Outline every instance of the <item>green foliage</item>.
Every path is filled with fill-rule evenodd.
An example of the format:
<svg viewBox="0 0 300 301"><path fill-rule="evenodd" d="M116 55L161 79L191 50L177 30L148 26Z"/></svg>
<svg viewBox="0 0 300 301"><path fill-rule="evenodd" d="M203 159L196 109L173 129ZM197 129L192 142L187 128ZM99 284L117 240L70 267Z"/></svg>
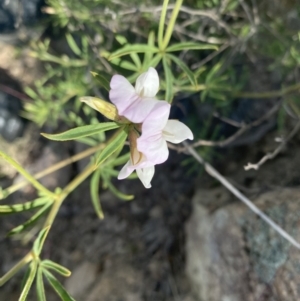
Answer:
<svg viewBox="0 0 300 301"><path fill-rule="evenodd" d="M62 285L56 278L55 276L46 269L43 269L42 271L44 275L50 284L62 301L75 301L69 294Z"/></svg>
<svg viewBox="0 0 300 301"><path fill-rule="evenodd" d="M114 122L105 122L107 123L102 123L77 127L75 128L59 134L55 134L51 135L50 134L42 133L43 136L51 140L60 141L75 140L81 138L90 136L101 133L106 131L115 129L119 127L120 125Z"/></svg>

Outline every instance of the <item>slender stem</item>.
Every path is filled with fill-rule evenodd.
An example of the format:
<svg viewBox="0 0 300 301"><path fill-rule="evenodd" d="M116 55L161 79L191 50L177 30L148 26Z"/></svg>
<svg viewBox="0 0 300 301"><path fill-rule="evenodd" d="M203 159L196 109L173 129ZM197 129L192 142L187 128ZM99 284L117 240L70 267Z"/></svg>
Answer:
<svg viewBox="0 0 300 301"><path fill-rule="evenodd" d="M0 287L4 284L10 279L20 270L33 259L33 255L32 252L30 252L26 255L25 255L23 259L22 259L12 268L2 277L0 279Z"/></svg>
<svg viewBox="0 0 300 301"><path fill-rule="evenodd" d="M167 27L162 46L162 50L165 50L167 47L169 43L170 39L172 35L176 20L182 4L183 0L177 0L172 13L169 23Z"/></svg>
<svg viewBox="0 0 300 301"><path fill-rule="evenodd" d="M57 197L45 222L43 228L48 227L46 226L51 226L54 220L61 205L67 196L80 184L95 170L95 166L93 165L89 165L85 170L69 183Z"/></svg>
<svg viewBox="0 0 300 301"><path fill-rule="evenodd" d="M164 0L164 2L162 8L160 19L158 33L158 44L159 48L162 48L163 43L163 39L164 27L166 15L169 0Z"/></svg>
<svg viewBox="0 0 300 301"><path fill-rule="evenodd" d="M31 175L22 167L14 160L4 153L0 151L0 157L1 157L5 160L11 165L21 174L38 190L42 192L43 192L51 197L53 197L55 194L46 188L41 184Z"/></svg>
<svg viewBox="0 0 300 301"><path fill-rule="evenodd" d="M80 160L94 153L99 150L103 149L106 145L102 143L98 145L90 148L79 153L69 158L57 163L42 171L33 175L33 176L36 180L41 178L58 170L70 164ZM9 195L22 188L29 184L27 181L22 181L7 188L5 192Z"/></svg>

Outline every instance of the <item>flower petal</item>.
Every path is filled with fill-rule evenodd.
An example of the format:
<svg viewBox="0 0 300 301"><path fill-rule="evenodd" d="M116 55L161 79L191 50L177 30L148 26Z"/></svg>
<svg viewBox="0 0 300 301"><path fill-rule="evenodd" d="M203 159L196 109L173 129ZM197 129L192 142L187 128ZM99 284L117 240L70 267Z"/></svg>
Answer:
<svg viewBox="0 0 300 301"><path fill-rule="evenodd" d="M193 134L189 128L184 124L176 120L168 120L166 125L164 128L162 133L165 140L176 144L181 142L187 139L193 140Z"/></svg>
<svg viewBox="0 0 300 301"><path fill-rule="evenodd" d="M152 167L140 168L139 167L136 171L139 178L145 187L146 188L151 188L151 181L154 175L155 170L154 166L150 166Z"/></svg>
<svg viewBox="0 0 300 301"><path fill-rule="evenodd" d="M142 99L140 98L136 98L136 100L128 107L124 110L122 115L126 117L129 120L134 123L140 123L144 122L144 121L153 109L156 106L158 102L156 99L152 98L146 98Z"/></svg>
<svg viewBox="0 0 300 301"><path fill-rule="evenodd" d="M123 167L119 173L118 178L120 180L127 178L134 170L134 168L132 168L131 161L129 160Z"/></svg>
<svg viewBox="0 0 300 301"><path fill-rule="evenodd" d="M157 93L159 89L159 79L157 71L154 68L150 67L147 72L143 73L137 78L135 86L135 90L137 94L141 97L145 97L154 98Z"/></svg>
<svg viewBox="0 0 300 301"><path fill-rule="evenodd" d="M165 101L157 101L155 105L151 111L149 113L143 123L142 128L142 136L147 136L154 135L161 132L167 123L170 112L170 108L171 108L170 104Z"/></svg>
<svg viewBox="0 0 300 301"><path fill-rule="evenodd" d="M157 134L159 135L154 135L147 137L145 137L141 136L141 137L137 139L137 146L138 150L144 154L148 161L152 162L154 164L160 164L166 161L169 155L169 152L166 141L163 139L162 135Z"/></svg>
<svg viewBox="0 0 300 301"><path fill-rule="evenodd" d="M136 95L134 87L132 86L126 78L120 75L114 75L111 80L110 85L111 89L109 93L109 97L112 103L117 107L119 115L122 115L126 117L123 113L130 105L138 99L138 96Z"/></svg>

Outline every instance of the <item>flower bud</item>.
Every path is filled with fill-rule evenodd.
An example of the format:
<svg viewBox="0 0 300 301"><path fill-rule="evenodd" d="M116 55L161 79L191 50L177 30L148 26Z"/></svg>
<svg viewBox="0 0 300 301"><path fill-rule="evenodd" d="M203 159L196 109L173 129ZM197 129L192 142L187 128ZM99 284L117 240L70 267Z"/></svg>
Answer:
<svg viewBox="0 0 300 301"><path fill-rule="evenodd" d="M121 123L129 123L129 122L126 118L119 115L116 106L111 103L108 102L99 98L85 96L87 97L81 97L80 100L99 112L107 118L116 122Z"/></svg>

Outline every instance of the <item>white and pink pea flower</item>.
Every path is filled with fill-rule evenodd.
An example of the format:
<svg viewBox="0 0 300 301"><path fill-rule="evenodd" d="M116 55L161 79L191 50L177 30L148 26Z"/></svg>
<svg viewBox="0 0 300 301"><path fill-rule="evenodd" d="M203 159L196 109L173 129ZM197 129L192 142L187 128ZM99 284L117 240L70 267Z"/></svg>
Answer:
<svg viewBox="0 0 300 301"><path fill-rule="evenodd" d="M155 97L159 89L159 78L157 72L154 68L150 67L147 72L144 73L139 76L136 81L135 87L132 86L128 80L124 77L120 75L114 75L111 80L110 85L111 89L109 93L109 97L112 103L117 107L119 115L126 117L129 120L134 123L140 123L144 121L155 105L162 102L162 105L167 102L157 100Z"/></svg>
<svg viewBox="0 0 300 301"><path fill-rule="evenodd" d="M139 178L145 187L146 188L151 188L151 184L150 184L155 172L154 165L152 162L148 161L144 154L138 151L137 146L137 139L139 136L135 130L131 130L129 133L130 151L130 157L129 161L125 164L118 175L118 179L126 179L135 169Z"/></svg>
<svg viewBox="0 0 300 301"><path fill-rule="evenodd" d="M157 72L154 68L150 67L147 71L139 76L134 88L126 78L120 75L114 75L111 80L110 85L111 89L109 94L111 102L117 107L118 114L125 117L134 124L141 132L141 136L134 128L129 132L129 138L131 154L130 159L121 170L117 179L123 179L129 176L135 169L139 178L146 188L150 188L152 179L154 175L154 165L163 163L167 160L169 153L167 145L167 141L173 143L179 143L187 139L193 139L193 135L190 129L182 123L176 120L168 120L171 106L165 101L158 101L155 97L159 89L159 78Z"/></svg>
<svg viewBox="0 0 300 301"><path fill-rule="evenodd" d="M137 140L137 147L138 151L144 154L147 159L151 162L155 164L160 164L166 161L169 155L169 151L168 149L167 142L170 142L176 144L180 143L187 139L193 140L193 134L189 128L184 124L176 120L168 120L169 115L170 111L162 110L161 111L159 107L155 107L146 118L142 125L142 132L141 136Z"/></svg>

